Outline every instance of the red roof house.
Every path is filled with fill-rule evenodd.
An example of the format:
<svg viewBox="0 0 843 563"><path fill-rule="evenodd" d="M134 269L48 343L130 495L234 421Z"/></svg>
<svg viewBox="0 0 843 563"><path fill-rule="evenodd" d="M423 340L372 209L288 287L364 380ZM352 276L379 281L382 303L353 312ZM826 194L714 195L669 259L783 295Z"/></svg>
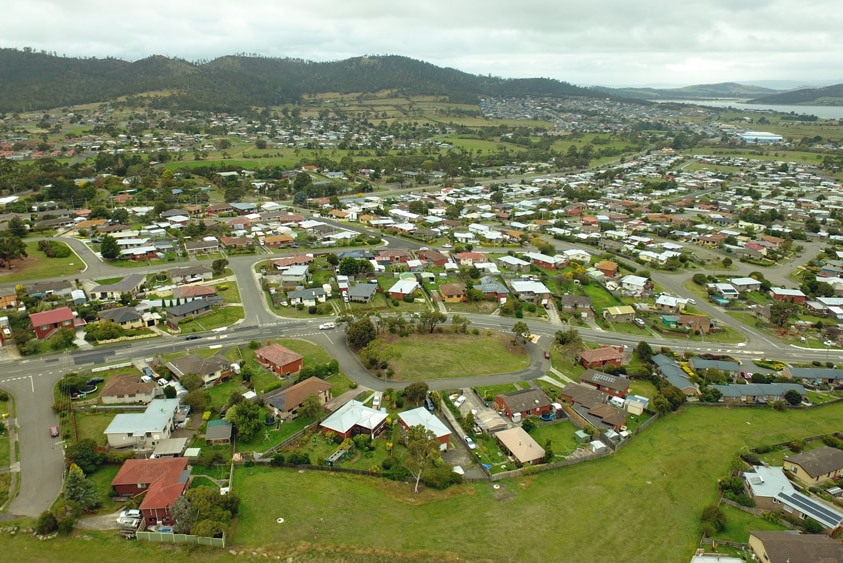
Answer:
<svg viewBox="0 0 843 563"><path fill-rule="evenodd" d="M302 368L303 358L300 354L294 352L278 344L270 344L261 348L256 351L256 360L265 368L270 371L279 375L285 376L299 372Z"/></svg>
<svg viewBox="0 0 843 563"><path fill-rule="evenodd" d="M190 471L187 458L182 457L166 458L132 459L126 460L111 483L117 495L135 497L147 493L139 507L147 524L174 524L170 510L177 500L187 490L189 483Z"/></svg>
<svg viewBox="0 0 843 563"><path fill-rule="evenodd" d="M608 365L621 366L622 364L624 355L622 346L603 346L597 349L583 350L580 354L580 360L583 366L590 369L598 369Z"/></svg>
<svg viewBox="0 0 843 563"><path fill-rule="evenodd" d="M37 313L33 313L29 315L34 330L37 338L41 340L47 339L56 331L63 328L75 329L77 325L81 326L86 324L84 320L75 318L73 311L68 307L61 307L53 310Z"/></svg>

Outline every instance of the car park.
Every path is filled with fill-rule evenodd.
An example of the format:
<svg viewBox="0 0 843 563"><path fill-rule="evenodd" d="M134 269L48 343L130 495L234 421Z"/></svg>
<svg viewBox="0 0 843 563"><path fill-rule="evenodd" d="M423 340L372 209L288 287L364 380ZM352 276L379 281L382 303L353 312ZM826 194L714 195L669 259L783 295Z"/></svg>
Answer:
<svg viewBox="0 0 843 563"><path fill-rule="evenodd" d="M50 436L54 438L59 436L59 430L57 426L51 426L49 430L50 430Z"/></svg>
<svg viewBox="0 0 843 563"><path fill-rule="evenodd" d="M476 445L470 436L466 435L465 437L465 441L467 446L470 450L472 450L476 449Z"/></svg>

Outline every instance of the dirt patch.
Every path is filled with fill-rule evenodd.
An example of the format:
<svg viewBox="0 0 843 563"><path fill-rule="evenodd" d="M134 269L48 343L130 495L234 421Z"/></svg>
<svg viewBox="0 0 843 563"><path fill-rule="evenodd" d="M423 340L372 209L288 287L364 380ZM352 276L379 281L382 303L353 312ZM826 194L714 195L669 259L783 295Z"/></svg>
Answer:
<svg viewBox="0 0 843 563"><path fill-rule="evenodd" d="M28 257L11 261L12 268L10 270L7 264L3 263L0 266L0 278L1 278L7 275L24 273L35 264L38 260L42 260L43 258L28 256Z"/></svg>
<svg viewBox="0 0 843 563"><path fill-rule="evenodd" d="M499 502L508 502L513 500L516 498L517 494L505 485L498 483L494 483L493 487L497 485L499 488L493 490L493 494L492 495L494 499Z"/></svg>
<svg viewBox="0 0 843 563"><path fill-rule="evenodd" d="M474 487L465 485L452 486L442 491L425 487L420 483L418 493L414 493L415 479L410 482L395 482L382 479L374 481L375 485L392 499L405 504L416 505L422 505L452 498L467 496L472 496L476 495Z"/></svg>

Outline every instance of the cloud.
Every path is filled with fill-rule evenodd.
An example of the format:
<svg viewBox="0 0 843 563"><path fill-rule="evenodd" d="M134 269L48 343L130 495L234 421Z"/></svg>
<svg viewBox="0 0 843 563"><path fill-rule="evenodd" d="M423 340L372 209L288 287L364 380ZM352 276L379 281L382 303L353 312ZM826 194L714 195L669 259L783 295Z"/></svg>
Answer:
<svg viewBox="0 0 843 563"><path fill-rule="evenodd" d="M367 54L399 54L474 73L512 77L545 76L580 84L688 83L769 79L828 80L841 79L843 60L836 33L843 25L843 10L832 0L716 0L680 2L611 0L572 3L555 0L492 0L401 2L390 0L314 0L296 3L267 0L199 0L126 2L78 0L71 3L54 0L7 0L0 26L3 47L32 47L70 56L112 56L134 61L156 53L195 61L236 53L330 61Z"/></svg>

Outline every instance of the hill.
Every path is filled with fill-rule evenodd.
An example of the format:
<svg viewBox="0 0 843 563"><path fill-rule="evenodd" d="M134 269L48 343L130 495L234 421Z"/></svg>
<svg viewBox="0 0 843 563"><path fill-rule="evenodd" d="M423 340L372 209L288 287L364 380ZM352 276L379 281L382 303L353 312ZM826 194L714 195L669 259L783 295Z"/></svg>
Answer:
<svg viewBox="0 0 843 563"><path fill-rule="evenodd" d="M843 105L843 83L820 88L805 88L778 94L759 97L750 101L749 103L785 105Z"/></svg>
<svg viewBox="0 0 843 563"><path fill-rule="evenodd" d="M36 110L108 100L150 92L159 92L148 101L159 107L230 110L295 102L305 95L327 92L364 93L391 90L407 95L434 95L446 97L451 102L476 103L479 96L606 96L596 91L549 79L508 79L478 76L400 56L367 56L332 62L311 62L298 59L245 56L225 56L208 62L196 63L160 56L152 56L132 63L112 58L68 58L31 50L0 49L0 111L8 112Z"/></svg>
<svg viewBox="0 0 843 563"><path fill-rule="evenodd" d="M622 88L618 89L598 88L601 90L619 97L648 100L692 100L724 98L747 98L771 95L780 91L762 87L728 82L726 83L695 85L685 87L661 89L655 88Z"/></svg>

